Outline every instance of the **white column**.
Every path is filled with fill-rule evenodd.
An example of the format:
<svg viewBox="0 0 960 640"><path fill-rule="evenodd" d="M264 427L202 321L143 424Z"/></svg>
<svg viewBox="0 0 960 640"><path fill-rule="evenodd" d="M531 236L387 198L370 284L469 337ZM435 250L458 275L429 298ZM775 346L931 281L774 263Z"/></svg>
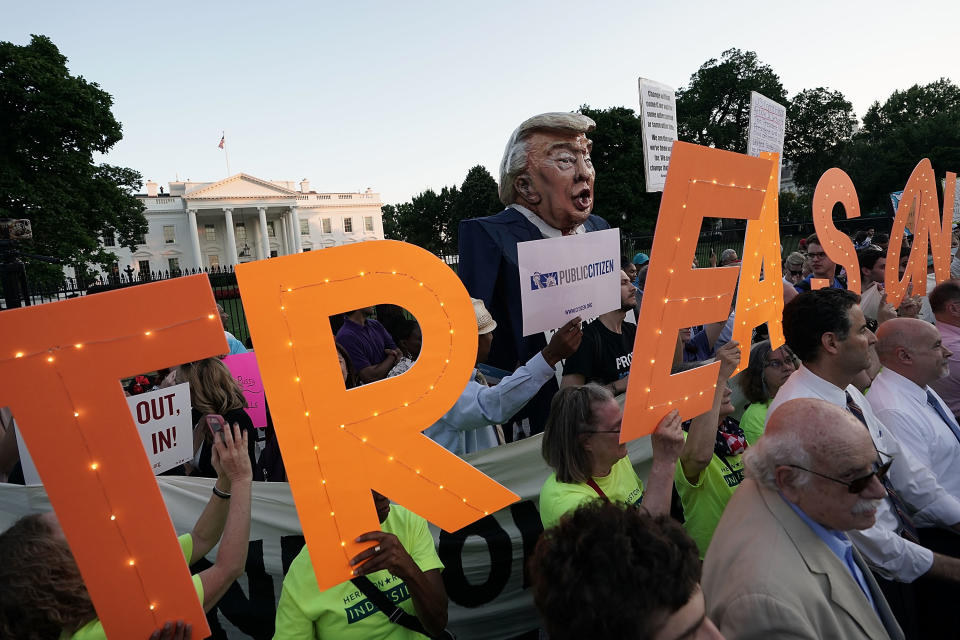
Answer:
<svg viewBox="0 0 960 640"><path fill-rule="evenodd" d="M224 265L235 265L237 262L237 252L236 239L232 213L232 208L223 208L226 229L227 249L226 247L227 257Z"/></svg>
<svg viewBox="0 0 960 640"><path fill-rule="evenodd" d="M258 207L261 240L262 256L265 259L270 256L270 249L267 226L266 213L266 207Z"/></svg>
<svg viewBox="0 0 960 640"><path fill-rule="evenodd" d="M288 214L285 212L280 215L282 235L282 255L289 255L292 251L291 247L292 247L290 234L290 230L288 222Z"/></svg>
<svg viewBox="0 0 960 640"><path fill-rule="evenodd" d="M200 247L196 209L188 209L188 222L191 240L194 256L194 262L196 267L202 270L203 266L201 250Z"/></svg>
<svg viewBox="0 0 960 640"><path fill-rule="evenodd" d="M294 252L298 254L302 252L302 241L300 227L300 222L298 210L296 207L291 207L291 224L293 229L294 243Z"/></svg>

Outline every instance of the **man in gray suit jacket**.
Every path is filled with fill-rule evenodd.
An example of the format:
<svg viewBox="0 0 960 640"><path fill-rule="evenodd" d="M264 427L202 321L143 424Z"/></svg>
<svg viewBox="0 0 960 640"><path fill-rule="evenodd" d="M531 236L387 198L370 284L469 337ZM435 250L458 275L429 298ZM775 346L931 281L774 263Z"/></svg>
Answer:
<svg viewBox="0 0 960 640"><path fill-rule="evenodd" d="M890 466L876 450L866 429L848 412L824 400L804 398L785 402L770 416L764 436L743 455L747 477L730 500L716 530L704 562L702 583L708 614L728 640L786 638L903 639L903 634L866 563L843 531L866 529L873 525L879 501L886 495L880 479Z"/></svg>

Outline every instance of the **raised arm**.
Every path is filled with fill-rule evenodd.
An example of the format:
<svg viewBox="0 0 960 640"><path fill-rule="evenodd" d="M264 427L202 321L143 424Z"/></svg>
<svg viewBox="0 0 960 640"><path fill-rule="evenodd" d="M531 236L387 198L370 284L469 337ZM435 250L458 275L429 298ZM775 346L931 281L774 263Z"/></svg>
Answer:
<svg viewBox="0 0 960 640"><path fill-rule="evenodd" d="M194 541L194 558L202 557L220 540L220 545L214 565L200 572L199 576L203 587L205 611L209 611L224 594L228 588L244 571L248 546L250 527L252 473L248 451L248 435L235 423L231 428L226 428L215 438L212 455L212 463L218 474L215 491L191 533Z"/></svg>
<svg viewBox="0 0 960 640"><path fill-rule="evenodd" d="M673 410L660 422L652 436L653 460L644 495L643 505L651 515L669 514L671 503L675 464L684 444L680 419L678 411Z"/></svg>
<svg viewBox="0 0 960 640"><path fill-rule="evenodd" d="M721 364L718 375L713 404L710 410L692 420L680 458L681 466L685 477L692 484L696 484L702 472L709 464L713 456L714 447L719 420L719 411L723 396L723 387L739 363L739 343L732 341L717 350L717 358Z"/></svg>

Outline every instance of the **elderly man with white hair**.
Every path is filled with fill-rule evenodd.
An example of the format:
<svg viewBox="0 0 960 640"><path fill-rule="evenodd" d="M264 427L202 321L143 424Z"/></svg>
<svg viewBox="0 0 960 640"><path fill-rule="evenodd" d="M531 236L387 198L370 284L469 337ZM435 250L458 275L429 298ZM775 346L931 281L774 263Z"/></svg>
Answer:
<svg viewBox="0 0 960 640"><path fill-rule="evenodd" d="M803 398L782 403L769 418L765 434L743 456L747 476L727 505L704 560L702 584L708 614L727 639L805 638L898 639L904 636L866 562L844 531L870 529L885 491L880 479L891 466L874 447L869 433L850 412L821 399Z"/></svg>
<svg viewBox="0 0 960 640"><path fill-rule="evenodd" d="M501 164L499 194L506 209L495 215L461 221L459 229L459 274L471 296L483 300L498 325L489 360L490 365L508 371L527 361L546 345L543 335L523 336L517 249L516 243L607 229L607 222L593 214L595 173L590 157L592 144L586 135L596 127L593 119L577 113L545 113L527 119L510 135ZM549 403L558 386L555 381L550 381L515 419L529 418L532 433L541 432L549 411Z"/></svg>

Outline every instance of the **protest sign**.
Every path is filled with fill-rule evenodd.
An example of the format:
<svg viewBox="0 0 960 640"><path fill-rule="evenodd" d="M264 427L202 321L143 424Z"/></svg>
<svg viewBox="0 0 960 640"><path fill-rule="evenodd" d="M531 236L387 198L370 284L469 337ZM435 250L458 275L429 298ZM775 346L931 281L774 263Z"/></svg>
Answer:
<svg viewBox="0 0 960 640"><path fill-rule="evenodd" d="M934 260L935 279L938 283L950 278L950 222L952 218L952 199L955 195L956 173L947 172L942 215L939 205L933 168L929 159L924 158L915 167L906 184L899 202L889 240L884 282L888 302L896 307L900 305L912 282L912 295L927 295L928 249ZM911 221L915 226L909 259L902 281L899 274L900 255L904 236Z"/></svg>
<svg viewBox="0 0 960 640"><path fill-rule="evenodd" d="M250 417L255 428L265 428L267 424L265 396L260 372L254 351L245 353L227 356L222 360L237 382L247 402L245 410Z"/></svg>
<svg viewBox="0 0 960 640"><path fill-rule="evenodd" d="M236 273L265 388L271 399L271 415L321 591L352 577L350 559L373 544L354 541L363 533L379 529L380 524L370 494L371 488L453 532L517 500L516 496L419 432L442 417L459 398L472 372L478 348L477 322L469 296L456 274L444 262L420 247L395 241L375 241L237 265ZM350 390L345 388L332 332L317 330L318 319L382 303L401 305L419 321L424 341L416 365L403 374Z"/></svg>
<svg viewBox="0 0 960 640"><path fill-rule="evenodd" d="M824 252L831 261L845 268L847 275L847 289L859 295L861 290L859 262L853 242L849 236L837 229L833 222L833 210L837 203L842 204L847 219L860 217L859 203L853 183L846 173L836 168L831 168L822 175L817 184L813 200L813 219L818 239ZM832 286L832 280L825 278L811 278L811 289L815 290Z"/></svg>
<svg viewBox="0 0 960 640"><path fill-rule="evenodd" d="M674 145L671 165L661 203L636 335L633 364L638 366L631 369L621 435L621 443L652 433L659 421L675 408L684 419L704 413L712 404L719 362L673 375L671 369L679 329L727 319L733 305L733 293L740 271L739 266L694 269L692 265L702 223L705 217L716 217L754 220L760 217L773 164L770 160L679 142Z"/></svg>
<svg viewBox="0 0 960 640"><path fill-rule="evenodd" d="M0 331L4 347L0 357L0 406L9 406L41 477L108 638L147 638L164 620L186 620L200 637L210 634L189 573L119 381L132 375L223 353L228 350L207 276L197 275L3 312L0 316ZM157 300L172 300L177 304L157 304Z"/></svg>
<svg viewBox="0 0 960 640"><path fill-rule="evenodd" d="M132 415L136 423L154 474L158 474L191 460L194 454L189 383L182 383L174 386L128 397L127 401Z"/></svg>
<svg viewBox="0 0 960 640"><path fill-rule="evenodd" d="M673 144L677 139L676 106L675 90L667 85L644 78L639 78L640 109L646 192L662 191L665 184Z"/></svg>
<svg viewBox="0 0 960 640"><path fill-rule="evenodd" d="M618 228L600 231L518 243L517 248L524 336L558 328L576 316L586 319L620 307L620 245Z"/></svg>
<svg viewBox="0 0 960 640"><path fill-rule="evenodd" d="M755 91L751 91L751 104L748 133L747 154L753 156L759 156L761 152L771 152L779 154L782 159L785 134L786 116L786 107L770 99ZM779 162L777 186L779 190Z"/></svg>

